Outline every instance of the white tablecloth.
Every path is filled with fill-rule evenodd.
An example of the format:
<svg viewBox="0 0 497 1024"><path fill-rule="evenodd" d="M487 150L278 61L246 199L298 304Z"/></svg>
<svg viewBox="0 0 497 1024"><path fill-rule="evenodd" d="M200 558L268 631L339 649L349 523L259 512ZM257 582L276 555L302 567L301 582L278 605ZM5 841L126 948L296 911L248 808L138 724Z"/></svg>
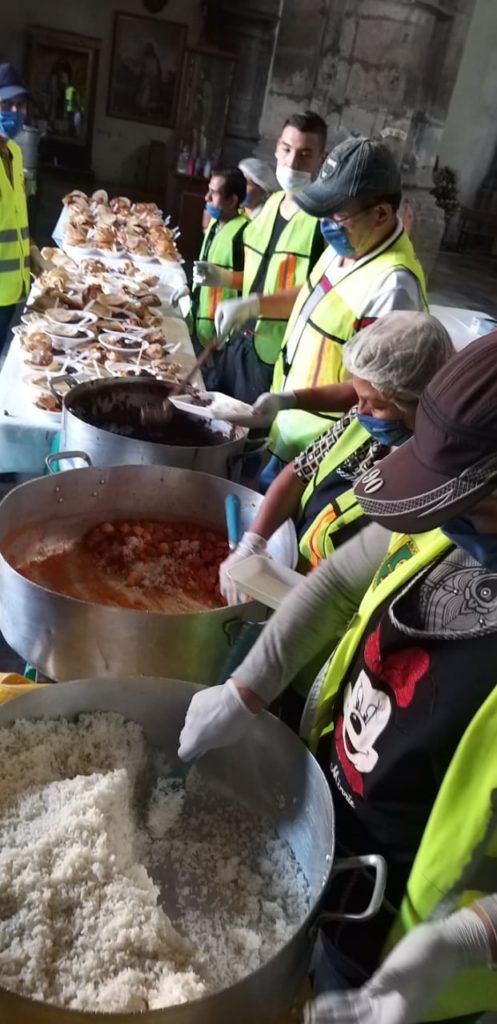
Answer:
<svg viewBox="0 0 497 1024"><path fill-rule="evenodd" d="M0 473L43 474L45 467L45 457L50 452L55 436L60 429L60 424L34 406L22 378L28 372L21 359L21 346L14 337L0 372ZM174 312L168 302L171 293L187 281L182 268L179 264L160 264L146 262L142 265L161 278L159 293L163 302L162 313L166 316L165 329L168 340L173 344L179 343L179 348L170 358L188 369L194 361L194 351L186 324L182 316ZM142 261L132 261L141 266ZM87 254L77 254L81 258ZM115 261L109 260L109 266ZM198 383L202 383L199 375Z"/></svg>

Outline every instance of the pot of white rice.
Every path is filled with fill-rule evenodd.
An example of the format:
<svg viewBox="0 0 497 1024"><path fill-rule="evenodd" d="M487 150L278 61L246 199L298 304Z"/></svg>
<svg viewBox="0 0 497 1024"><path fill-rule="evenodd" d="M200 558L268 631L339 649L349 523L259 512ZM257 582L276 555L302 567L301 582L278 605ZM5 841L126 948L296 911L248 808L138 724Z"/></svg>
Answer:
<svg viewBox="0 0 497 1024"><path fill-rule="evenodd" d="M289 1007L306 974L319 908L333 867L334 817L330 790L317 763L297 737L269 713L255 717L248 735L234 747L209 753L183 776L178 776L177 740L195 685L168 678L103 678L50 685L12 700L0 710L0 1020L14 1024L124 1024L135 1017L145 1024L250 1024L271 1019Z"/></svg>

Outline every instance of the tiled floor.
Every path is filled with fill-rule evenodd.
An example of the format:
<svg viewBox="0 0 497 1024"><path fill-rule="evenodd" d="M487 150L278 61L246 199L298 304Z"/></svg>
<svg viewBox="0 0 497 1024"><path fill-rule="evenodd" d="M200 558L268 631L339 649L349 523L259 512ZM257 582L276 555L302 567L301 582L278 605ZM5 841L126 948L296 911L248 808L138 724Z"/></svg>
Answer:
<svg viewBox="0 0 497 1024"><path fill-rule="evenodd" d="M497 260L485 259L480 256L445 252L441 252L428 284L430 301L436 304L477 309L497 317Z"/></svg>

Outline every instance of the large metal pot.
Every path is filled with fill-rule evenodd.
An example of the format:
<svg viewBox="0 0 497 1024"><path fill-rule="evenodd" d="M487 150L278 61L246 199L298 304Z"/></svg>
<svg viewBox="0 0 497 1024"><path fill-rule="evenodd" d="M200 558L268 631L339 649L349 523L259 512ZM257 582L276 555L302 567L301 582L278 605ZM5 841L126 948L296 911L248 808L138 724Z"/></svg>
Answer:
<svg viewBox="0 0 497 1024"><path fill-rule="evenodd" d="M29 481L10 492L0 504L0 628L10 646L48 677L59 681L84 676L129 672L153 675L169 675L207 684L216 682L245 622L263 620L267 611L255 602L203 612L173 615L109 607L59 595L24 578L10 563L30 560L43 550L59 549L94 525L107 520L151 518L193 522L225 532L224 499L229 492L240 496L242 528L247 529L263 497L245 487L202 473L157 466L123 466L79 469ZM295 564L297 553L294 525L287 521L270 541L269 552L289 567Z"/></svg>
<svg viewBox="0 0 497 1024"><path fill-rule="evenodd" d="M257 971L221 992L185 1005L138 1014L95 1014L59 1009L12 994L0 987L0 1019L11 1024L129 1024L133 1020L153 1024L262 1024L287 1009L305 977L316 928L322 919L343 919L343 915L319 915L319 908L332 871L367 865L375 870L376 880L371 903L360 917L363 921L374 914L381 903L385 879L385 865L381 857L354 858L334 865L334 814L330 790L316 761L296 736L273 716L264 713L254 718L250 731L235 746L206 754L196 765L203 776L258 813L266 813L280 835L288 841L310 884L311 910L291 940ZM86 711L114 711L141 725L150 744L165 752L167 764L175 765L179 732L195 686L171 679L126 678L81 680L61 686L49 686L38 692L26 694L0 707L0 727L8 726L18 718L65 717L71 719Z"/></svg>
<svg viewBox="0 0 497 1024"><path fill-rule="evenodd" d="M235 480L240 480L242 457L249 431L247 429L220 421L204 421L177 411L172 412L167 426L168 443L163 443L164 430L144 430L139 414L145 405L160 405L171 389L163 382L149 378L124 379L107 378L94 380L77 385L65 396L63 404L61 447L65 450L82 450L88 453L94 465L165 465L196 470ZM179 443L180 433L184 433L186 426L199 435L199 441L193 444ZM178 444L174 442L175 433L178 438Z"/></svg>

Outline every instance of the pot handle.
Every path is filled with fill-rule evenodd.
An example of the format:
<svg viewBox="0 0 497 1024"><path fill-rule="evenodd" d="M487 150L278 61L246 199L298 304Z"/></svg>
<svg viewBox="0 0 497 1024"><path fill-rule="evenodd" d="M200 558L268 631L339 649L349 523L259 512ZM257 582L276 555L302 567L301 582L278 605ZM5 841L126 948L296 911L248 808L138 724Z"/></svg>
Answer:
<svg viewBox="0 0 497 1024"><path fill-rule="evenodd" d="M85 462L90 468L93 464L91 458L85 451L63 451L48 454L45 459L46 466L50 474L55 474L59 471L54 468L54 464L65 460L78 458Z"/></svg>
<svg viewBox="0 0 497 1024"><path fill-rule="evenodd" d="M376 915L382 904L387 878L387 865L383 856L375 854L369 854L347 858L338 859L333 863L332 875L351 870L355 870L367 867L374 869L375 875L373 891L370 901L365 910L359 913L333 912L326 911L319 914L317 922L318 928L321 924L333 921L362 922L369 920Z"/></svg>

